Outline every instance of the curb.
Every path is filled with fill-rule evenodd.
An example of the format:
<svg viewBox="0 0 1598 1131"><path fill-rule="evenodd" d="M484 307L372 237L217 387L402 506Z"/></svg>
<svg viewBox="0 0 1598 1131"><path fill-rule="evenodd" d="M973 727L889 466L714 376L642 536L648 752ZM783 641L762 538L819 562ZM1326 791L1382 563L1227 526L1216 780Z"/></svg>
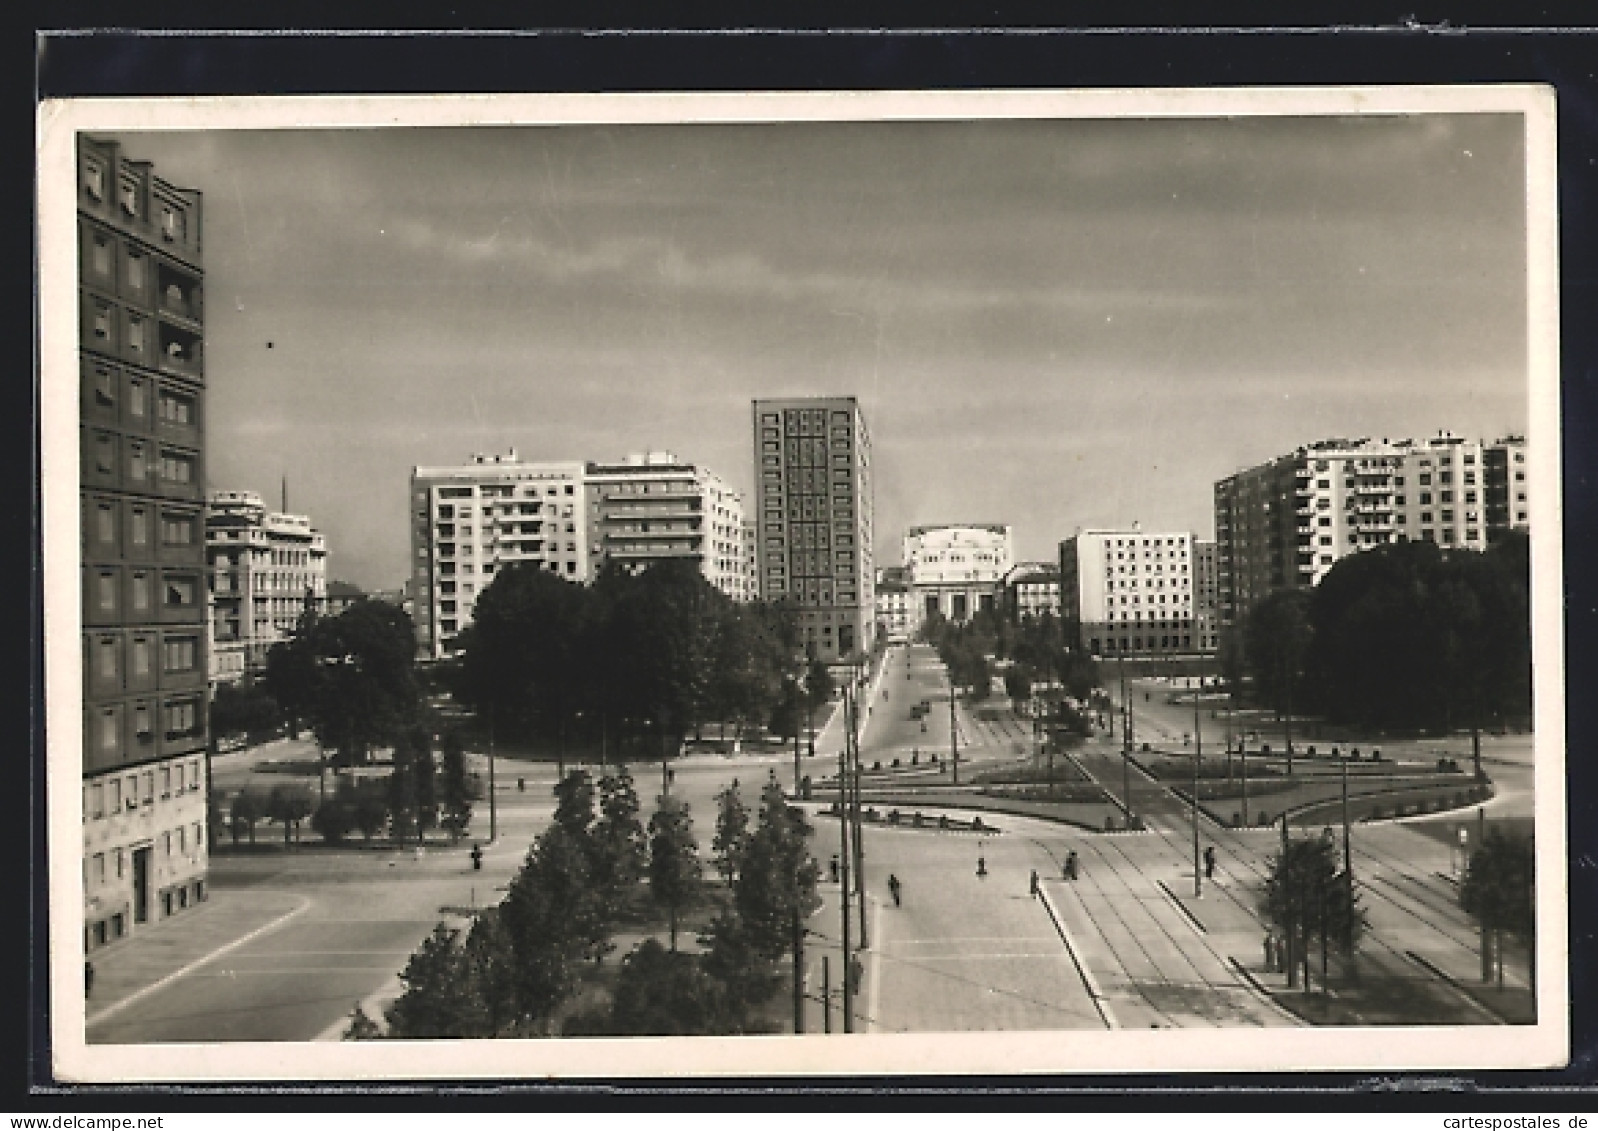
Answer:
<svg viewBox="0 0 1598 1131"><path fill-rule="evenodd" d="M1064 924L1045 888L1040 883L1038 894L1070 957L1074 967L1083 983L1106 1029L1115 1030L1122 1028L1109 1006L1108 1001L1095 977L1078 955L1076 947L1069 931Z"/></svg>

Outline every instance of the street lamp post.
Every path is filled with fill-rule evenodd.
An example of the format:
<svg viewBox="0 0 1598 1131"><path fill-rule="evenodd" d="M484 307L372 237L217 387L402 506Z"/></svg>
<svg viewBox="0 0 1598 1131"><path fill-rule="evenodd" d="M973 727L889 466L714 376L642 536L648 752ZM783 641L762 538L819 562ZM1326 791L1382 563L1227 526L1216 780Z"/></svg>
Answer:
<svg viewBox="0 0 1598 1131"><path fill-rule="evenodd" d="M851 681L844 689L845 741L839 752L838 795L839 800L841 881L840 897L842 962L842 1001L844 1033L853 1033L853 1001L852 980L849 976L851 964L849 890L851 862L847 791L849 746L848 735L854 730L855 692Z"/></svg>
<svg viewBox="0 0 1598 1131"><path fill-rule="evenodd" d="M1346 891L1345 952L1351 964L1353 957L1353 886L1351 844L1351 824L1350 820L1347 769L1347 760L1345 756L1340 761L1341 806L1343 829L1344 878Z"/></svg>
<svg viewBox="0 0 1598 1131"><path fill-rule="evenodd" d="M1194 875L1194 894L1196 899L1202 897L1202 873L1200 855L1199 807L1200 764L1202 759L1202 740L1200 714L1200 696L1198 690L1194 690L1195 751L1193 763L1192 797L1191 801Z"/></svg>
<svg viewBox="0 0 1598 1131"><path fill-rule="evenodd" d="M956 716L956 687L954 679L954 674L951 667L948 672L949 684L951 757L952 781L955 786L959 784L958 740Z"/></svg>

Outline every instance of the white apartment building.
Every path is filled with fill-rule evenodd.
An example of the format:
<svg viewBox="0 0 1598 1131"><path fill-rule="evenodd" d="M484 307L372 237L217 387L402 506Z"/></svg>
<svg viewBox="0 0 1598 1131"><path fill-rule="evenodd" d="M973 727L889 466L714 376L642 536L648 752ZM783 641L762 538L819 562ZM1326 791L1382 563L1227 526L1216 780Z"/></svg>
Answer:
<svg viewBox="0 0 1598 1131"><path fill-rule="evenodd" d="M1467 440L1445 432L1425 440L1322 440L1215 483L1220 622L1238 622L1258 600L1280 588L1314 586L1345 555L1404 540L1434 541L1446 548L1483 549L1503 531L1529 528L1525 439L1512 435L1493 442Z"/></svg>
<svg viewBox="0 0 1598 1131"><path fill-rule="evenodd" d="M260 495L251 491L211 490L206 497L205 540L213 646L209 675L213 682L231 682L264 669L271 646L292 636L305 612L322 612L326 596L326 542L308 516L268 511Z"/></svg>
<svg viewBox="0 0 1598 1131"><path fill-rule="evenodd" d="M906 567L898 566L878 568L874 590L875 616L878 631L889 641L908 641L919 630L921 622L920 609L911 594Z"/></svg>
<svg viewBox="0 0 1598 1131"><path fill-rule="evenodd" d="M586 463L584 473L590 576L608 559L635 571L664 558L694 559L707 581L736 601L751 599L743 498L712 470L683 461L669 451L634 453L614 463Z"/></svg>
<svg viewBox="0 0 1598 1131"><path fill-rule="evenodd" d="M579 584L589 579L587 513L582 462L521 463L513 448L507 456L475 454L469 464L414 468L411 479L412 614L421 657L435 659L454 653L460 632L470 623L475 600L503 565L526 561Z"/></svg>
<svg viewBox="0 0 1598 1131"><path fill-rule="evenodd" d="M1129 529L1086 530L1061 544L1062 617L1067 633L1092 655L1137 656L1196 654L1205 651L1196 628L1195 561L1194 538L1189 532L1149 532L1135 524Z"/></svg>
<svg viewBox="0 0 1598 1131"><path fill-rule="evenodd" d="M922 619L935 613L955 623L966 621L981 608L995 609L1004 580L1014 564L1012 532L1008 525L988 524L912 526L903 540L903 556L912 597L917 602Z"/></svg>

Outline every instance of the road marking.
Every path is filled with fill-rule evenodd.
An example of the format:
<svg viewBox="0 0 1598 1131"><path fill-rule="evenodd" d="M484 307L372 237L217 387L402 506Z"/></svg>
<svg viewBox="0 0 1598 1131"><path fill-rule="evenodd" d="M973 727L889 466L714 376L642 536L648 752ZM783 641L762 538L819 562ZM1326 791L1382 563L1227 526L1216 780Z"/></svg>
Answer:
<svg viewBox="0 0 1598 1131"><path fill-rule="evenodd" d="M1080 957L1070 932L1045 888L1040 887L1039 897L1056 928L1071 960L1081 979L1101 1019L1107 1028L1113 1030L1121 1027L1098 981L1084 959Z"/></svg>
<svg viewBox="0 0 1598 1131"><path fill-rule="evenodd" d="M111 1005L85 1020L85 1029L102 1022L134 1003L147 997L198 968L278 928L307 909L312 901L306 896L295 896L300 901L298 906L274 920L188 964Z"/></svg>

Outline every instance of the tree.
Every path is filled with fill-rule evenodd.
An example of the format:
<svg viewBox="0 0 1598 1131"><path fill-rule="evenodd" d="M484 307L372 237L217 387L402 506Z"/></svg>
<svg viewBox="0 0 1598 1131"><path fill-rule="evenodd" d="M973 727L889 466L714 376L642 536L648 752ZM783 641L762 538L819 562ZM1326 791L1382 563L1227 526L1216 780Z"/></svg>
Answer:
<svg viewBox="0 0 1598 1131"><path fill-rule="evenodd" d="M773 997L780 983L780 977L774 961L758 947L739 915L731 909L725 909L714 918L699 941L707 948L701 960L703 970L726 988L728 1013L735 1017L744 1017ZM750 1031L744 1022L741 1031Z"/></svg>
<svg viewBox="0 0 1598 1131"><path fill-rule="evenodd" d="M381 1039L384 1035L382 1028L366 1013L361 1005L357 1004L351 1015L350 1022L341 1039L347 1041L360 1041Z"/></svg>
<svg viewBox="0 0 1598 1131"><path fill-rule="evenodd" d="M441 824L456 842L469 826L474 798L473 784L467 773L463 745L459 731L452 729L445 732L442 740L439 791L442 811Z"/></svg>
<svg viewBox="0 0 1598 1131"><path fill-rule="evenodd" d="M418 692L414 668L415 639L411 619L402 610L385 602L363 600L332 619L308 615L293 638L275 645L268 656L266 685L286 713L309 719L320 745L335 752L334 765L349 766L366 763L372 750L392 743L417 712Z"/></svg>
<svg viewBox="0 0 1598 1131"><path fill-rule="evenodd" d="M490 714L498 729L528 741L553 740L556 749L557 777L565 777L565 747L577 713L593 696L593 653L587 642L597 605L590 588L562 578L532 563L517 563L501 569L475 603L472 623L463 634L461 684L466 699Z"/></svg>
<svg viewBox="0 0 1598 1131"><path fill-rule="evenodd" d="M302 785L280 785L273 788L267 800L265 814L268 819L283 824L285 845L289 845L291 833L297 833L298 825L309 817L315 808L315 802L308 788Z"/></svg>
<svg viewBox="0 0 1598 1131"><path fill-rule="evenodd" d="M498 910L512 957L508 979L520 1024L532 1024L546 1019L577 985L576 964L585 959L600 959L609 948L604 911L591 886L586 848L564 825L554 824L538 838Z"/></svg>
<svg viewBox="0 0 1598 1131"><path fill-rule="evenodd" d="M1035 674L1027 665L1014 661L1005 673L1004 680L1007 696L1011 699L1016 711L1022 711L1022 705L1031 700Z"/></svg>
<svg viewBox="0 0 1598 1131"><path fill-rule="evenodd" d="M474 981L471 964L458 941L459 932L440 922L417 951L412 954L400 976L405 991L385 1013L391 1037L412 1039L473 1037L489 1035L484 1009Z"/></svg>
<svg viewBox="0 0 1598 1131"><path fill-rule="evenodd" d="M312 829L330 845L338 845L358 826L353 805L347 798L336 795L317 807L311 818Z"/></svg>
<svg viewBox="0 0 1598 1131"><path fill-rule="evenodd" d="M737 778L716 794L718 810L715 834L712 843L716 868L725 883L732 885L738 875L738 861L746 846L749 836L749 814L742 801Z"/></svg>
<svg viewBox="0 0 1598 1131"><path fill-rule="evenodd" d="M1301 962L1307 986L1309 975L1309 943L1318 938L1324 955L1329 945L1351 958L1368 924L1357 893L1338 869L1337 845L1328 837L1289 839L1285 851L1272 858L1259 905L1263 915L1279 936L1288 939L1290 962Z"/></svg>
<svg viewBox="0 0 1598 1131"><path fill-rule="evenodd" d="M267 797L259 790L252 787L247 787L234 797L230 811L230 821L234 843L238 843L238 834L241 827L247 831L249 842L253 845L255 841L255 824L267 815Z"/></svg>
<svg viewBox="0 0 1598 1131"><path fill-rule="evenodd" d="M1495 941L1505 932L1525 944L1534 959L1535 919L1535 864L1533 843L1530 838L1508 836L1495 827L1489 829L1482 843L1471 855L1460 889L1460 904L1477 922L1483 933L1483 970L1488 970L1489 932ZM1502 975L1501 947L1492 944L1491 951L1499 955L1498 967L1500 980Z"/></svg>
<svg viewBox="0 0 1598 1131"><path fill-rule="evenodd" d="M212 739L241 734L254 738L268 734L284 723L284 717L276 699L263 687L252 683L218 684L209 715Z"/></svg>
<svg viewBox="0 0 1598 1131"><path fill-rule="evenodd" d="M397 844L402 845L415 827L415 795L414 782L410 760L396 746L392 770L386 780L386 798L390 835Z"/></svg>
<svg viewBox="0 0 1598 1131"><path fill-rule="evenodd" d="M794 918L804 919L820 904L816 894L817 870L808 853L806 837L810 830L801 809L790 806L773 772L762 792L762 804L756 828L738 858L738 877L734 887L734 905L750 946L771 960L787 952L791 946Z"/></svg>
<svg viewBox="0 0 1598 1131"><path fill-rule="evenodd" d="M589 775L579 768L562 777L554 788L557 804L553 819L554 825L563 829L586 850L590 828L593 823L595 795Z"/></svg>
<svg viewBox="0 0 1598 1131"><path fill-rule="evenodd" d="M701 876L698 849L688 805L668 796L662 796L650 823L649 886L654 902L668 911L670 948L674 953L677 948L677 927L679 911L693 899Z"/></svg>
<svg viewBox="0 0 1598 1131"><path fill-rule="evenodd" d="M656 939L646 939L623 959L611 1009L609 1030L616 1035L646 1035L679 1036L727 1034L743 1031L730 1010L725 987L706 973L696 957L664 949Z"/></svg>
<svg viewBox="0 0 1598 1131"><path fill-rule="evenodd" d="M644 829L639 817L640 805L631 774L622 765L615 774L603 777L599 784L599 817L592 825L589 836L591 865L596 887L613 915L627 894L635 888L643 874L648 852Z"/></svg>
<svg viewBox="0 0 1598 1131"><path fill-rule="evenodd" d="M343 796L351 806L355 825L367 842L382 832L389 819L389 806L384 786L381 782L362 780L362 781L340 783L338 796Z"/></svg>

